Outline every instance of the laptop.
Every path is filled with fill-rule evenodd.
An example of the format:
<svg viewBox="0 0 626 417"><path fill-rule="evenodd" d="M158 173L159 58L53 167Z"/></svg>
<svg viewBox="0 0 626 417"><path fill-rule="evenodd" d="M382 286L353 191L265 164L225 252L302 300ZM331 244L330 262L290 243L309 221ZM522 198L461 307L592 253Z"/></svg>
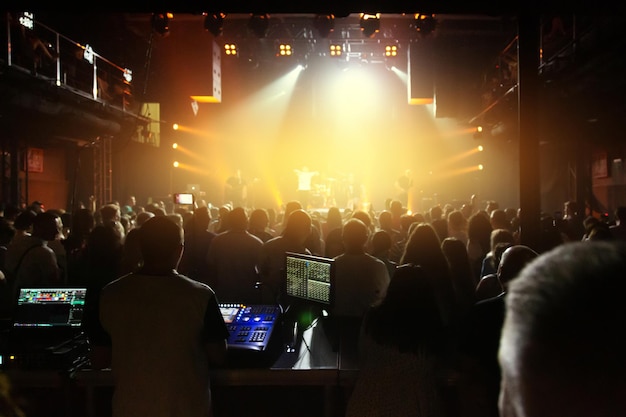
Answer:
<svg viewBox="0 0 626 417"><path fill-rule="evenodd" d="M56 286L54 287L30 287L20 288L13 311L11 327L9 331L9 342L12 347L31 350L43 347L47 348L52 347L82 335L82 324L87 287L74 286Z"/></svg>

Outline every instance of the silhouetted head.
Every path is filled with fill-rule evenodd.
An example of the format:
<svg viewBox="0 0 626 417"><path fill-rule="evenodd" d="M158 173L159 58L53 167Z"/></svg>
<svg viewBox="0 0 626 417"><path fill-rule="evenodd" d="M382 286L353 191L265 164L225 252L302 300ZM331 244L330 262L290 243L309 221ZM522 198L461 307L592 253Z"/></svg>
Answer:
<svg viewBox="0 0 626 417"><path fill-rule="evenodd" d="M357 218L351 218L344 224L342 232L342 239L347 253L348 252L362 252L368 239L369 233L367 226L362 221Z"/></svg>
<svg viewBox="0 0 626 417"><path fill-rule="evenodd" d="M527 264L538 256L538 253L526 246L522 245L513 245L504 250L501 256L497 274L500 281L506 291L508 285L519 273Z"/></svg>
<svg viewBox="0 0 626 417"><path fill-rule="evenodd" d="M33 230L32 235L40 238L44 240L49 241L56 239L60 234L62 230L62 225L61 218L56 213L45 211L36 215L35 219L33 221Z"/></svg>
<svg viewBox="0 0 626 417"><path fill-rule="evenodd" d="M175 269L182 253L182 247L184 240L183 229L174 222L165 216L154 216L146 221L139 230L139 242L142 256L145 266L162 265L168 265Z"/></svg>
<svg viewBox="0 0 626 417"><path fill-rule="evenodd" d="M295 210L289 215L283 235L289 238L297 241L303 243L310 234L312 229L312 221L310 215L305 211L301 209Z"/></svg>
<svg viewBox="0 0 626 417"><path fill-rule="evenodd" d="M27 230L31 229L35 218L38 214L31 210L24 210L19 213L16 218L14 222L14 228L17 230L27 231Z"/></svg>
<svg viewBox="0 0 626 417"><path fill-rule="evenodd" d="M383 230L379 230L373 234L372 239L372 254L380 254L387 253L391 249L392 245L392 241L391 237L388 232Z"/></svg>
<svg viewBox="0 0 626 417"><path fill-rule="evenodd" d="M228 221L229 229L236 231L242 231L247 229L248 223L248 218L244 208L242 207L235 207L228 215Z"/></svg>

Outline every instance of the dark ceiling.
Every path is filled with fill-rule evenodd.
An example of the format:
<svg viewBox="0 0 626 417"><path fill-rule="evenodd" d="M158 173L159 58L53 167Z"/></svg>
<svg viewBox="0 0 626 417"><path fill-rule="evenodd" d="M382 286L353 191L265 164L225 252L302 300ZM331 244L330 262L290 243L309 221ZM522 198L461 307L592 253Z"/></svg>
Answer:
<svg viewBox="0 0 626 417"><path fill-rule="evenodd" d="M427 39L436 45L447 66L458 67L449 85L472 94L480 95L489 72L497 65L500 53L517 35L517 21L515 13L496 7L502 14L472 12L485 10L479 5L472 10L439 7L430 9L448 11L435 14L436 25L431 33L417 32L414 17L415 5L397 7L391 3L386 7L359 2L359 7L381 9L380 31L372 37L363 36L355 3L335 13L334 30L325 37L314 24L314 17L320 7L307 7L306 3L296 5L287 13L274 5L256 4L263 10L279 10L269 14L268 26L264 38L269 41L289 40L300 45L295 49L309 57L326 53L329 41L338 41L352 48L373 48L384 42L397 42L402 45ZM623 18L612 16L588 16L583 18L564 13L567 33L563 41L551 50L544 48L545 65L542 69L543 84L551 95L550 102L576 112L579 118L590 119L619 119L624 107L620 98L625 90L623 72L624 66L620 51L624 48ZM147 66L150 54L159 49L159 42L166 42L168 38L154 33L151 21L153 6L137 7L137 12L82 13L78 14L39 12L36 16L48 25L80 43L88 43L105 56L122 65L133 69L138 85L149 86L134 92L152 94L149 79L154 79L160 68ZM213 7L228 11L223 21L223 32L215 38L218 43L236 42L244 55L258 54L255 45L259 37L250 27L249 6L236 2L229 2L227 7L214 2ZM173 8L174 18L170 25L173 32L180 25L197 26L198 36L210 36L203 26L202 11L187 7L184 1ZM514 116L516 103L513 95L502 101L509 117ZM558 15L547 13L542 16L542 33L547 34L550 29L551 18ZM572 47L574 39L578 42L576 52ZM421 9L429 9L428 4L420 4ZM528 10L533 9L533 4L528 4Z"/></svg>

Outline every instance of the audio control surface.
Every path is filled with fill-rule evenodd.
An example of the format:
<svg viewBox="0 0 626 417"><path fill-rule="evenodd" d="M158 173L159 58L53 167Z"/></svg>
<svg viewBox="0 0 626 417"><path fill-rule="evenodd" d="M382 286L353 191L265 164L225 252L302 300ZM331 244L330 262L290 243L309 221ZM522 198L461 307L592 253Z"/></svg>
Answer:
<svg viewBox="0 0 626 417"><path fill-rule="evenodd" d="M228 343L229 349L238 349L258 351L266 351L269 347L272 336L276 331L277 324L279 321L281 313L281 308L277 305L255 305L233 304L220 304L219 306L223 317L228 329L229 333Z"/></svg>

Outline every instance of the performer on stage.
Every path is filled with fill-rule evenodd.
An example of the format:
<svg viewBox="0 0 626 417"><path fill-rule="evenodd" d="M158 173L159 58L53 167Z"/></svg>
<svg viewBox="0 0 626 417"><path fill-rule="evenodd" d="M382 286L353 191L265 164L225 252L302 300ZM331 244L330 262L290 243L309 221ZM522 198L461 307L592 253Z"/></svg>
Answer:
<svg viewBox="0 0 626 417"><path fill-rule="evenodd" d="M347 198L348 198L347 202L346 207L354 211L363 209L363 202L365 195L365 188L361 181L352 173L349 173L347 179L346 186Z"/></svg>
<svg viewBox="0 0 626 417"><path fill-rule="evenodd" d="M241 174L241 170L237 169L226 181L225 188L225 203L231 203L233 208L238 207L246 207L247 201L247 182L243 179Z"/></svg>
<svg viewBox="0 0 626 417"><path fill-rule="evenodd" d="M303 209L307 209L311 197L312 185L312 180L314 176L319 175L319 171L310 171L307 166L303 166L301 170L297 169L294 170L298 178L298 198L301 204Z"/></svg>
<svg viewBox="0 0 626 417"><path fill-rule="evenodd" d="M403 207L408 207L409 203L409 194L411 189L413 185L413 182L410 169L406 169L404 173L397 179L395 184L398 191L397 199L402 202Z"/></svg>

